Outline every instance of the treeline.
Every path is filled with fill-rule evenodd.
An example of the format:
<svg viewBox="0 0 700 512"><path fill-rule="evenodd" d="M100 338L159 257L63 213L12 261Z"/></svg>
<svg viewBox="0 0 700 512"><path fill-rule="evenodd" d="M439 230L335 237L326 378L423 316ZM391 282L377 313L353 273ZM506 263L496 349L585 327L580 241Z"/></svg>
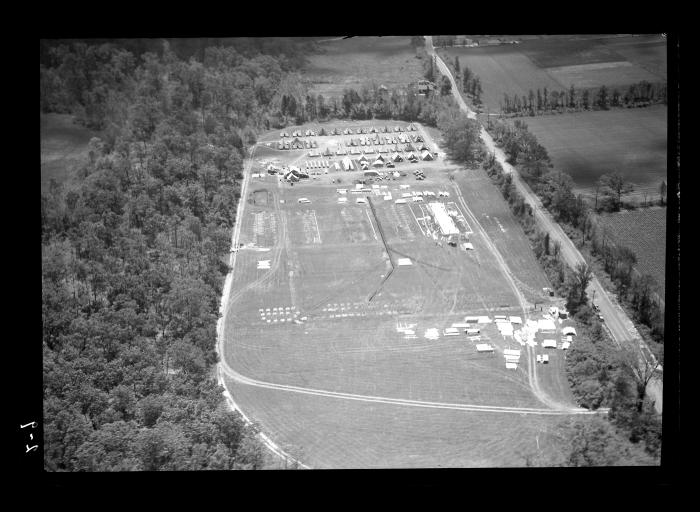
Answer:
<svg viewBox="0 0 700 512"><path fill-rule="evenodd" d="M248 37L224 38L202 37L200 38L161 38L97 39L68 39L56 40L46 39L40 40L40 63L48 67L54 67L54 50L57 46L64 45L75 46L79 44L97 47L106 44L122 49L130 53L137 59L146 53L153 53L159 56L163 55L165 42L178 59L187 61L193 58L202 62L207 48L232 48L248 59L262 54L275 57L282 69L289 71L301 68L306 62L306 54L318 50L314 38L304 37Z"/></svg>
<svg viewBox="0 0 700 512"><path fill-rule="evenodd" d="M573 194L573 181L568 174L553 169L550 158L546 150L528 129L524 121L517 119L512 123L503 120L489 121L489 127L496 142L503 148L510 164L517 166L523 179L541 199L543 206L551 212L557 221L568 226L580 235L581 244L589 243L592 255L602 259L605 272L609 275L621 300L632 309L636 320L649 329L649 334L655 343L663 344L664 328L663 306L655 299L653 278L648 275L641 275L633 271L636 260L634 253L626 247L611 243L610 238L596 223L596 204L593 209L580 195ZM622 195L632 189L617 172L603 177L599 185L605 200L602 204L608 204L611 212L620 209Z"/></svg>
<svg viewBox="0 0 700 512"><path fill-rule="evenodd" d="M276 58L267 56L243 57L235 48L206 48L204 62L180 60L166 45L161 56L146 52L140 58L114 45L90 46L80 43L53 48L54 64L41 67L41 110L76 112L86 124L100 128L105 135L90 142L90 156L76 184L66 187L53 182L48 194L42 196L42 318L44 362L44 464L48 471L179 470L260 468L264 453L252 430L225 407L222 392L211 373L216 362L216 327L232 227L240 194L239 182L247 145L255 140L256 132L279 113L280 95L296 79Z"/></svg>
<svg viewBox="0 0 700 512"><path fill-rule="evenodd" d="M430 126L436 126L439 112L442 107L442 99L419 94L414 86L390 89L379 86L375 83L369 83L357 88L344 88L342 96L326 98L322 95L305 95L283 94L280 103L280 114L272 128L279 128L292 124L297 125L313 121L326 121L332 119L346 119L359 120L376 119L385 120L392 119L410 122L417 121Z"/></svg>
<svg viewBox="0 0 700 512"><path fill-rule="evenodd" d="M621 92L618 88L611 88L604 85L598 88L577 88L572 84L568 91L560 90L550 90L546 87L534 91L530 89L527 95L509 95L505 93L500 105L501 111L505 114L510 114L518 116L532 116L550 113L558 113L594 110L607 110L611 108L624 108L643 107L658 103L667 104L667 84L642 81L630 85L627 89Z"/></svg>
<svg viewBox="0 0 700 512"><path fill-rule="evenodd" d="M559 244L551 241L548 233L544 233L537 227L531 207L524 200L513 184L511 175L505 173L492 155L484 161L483 167L494 183L500 190L530 241L533 251L557 293L566 298L567 311L577 323L578 335L566 354L566 373L573 393L580 405L593 410L602 407L610 407L609 419L617 432L612 434L621 450L607 462L624 463L640 463L659 456L661 441L661 421L646 397L646 386L653 373L653 368L640 362L636 355L625 351L616 351L593 309L585 291L592 278L591 269L584 263L572 269L563 261ZM574 434L569 432L561 449L567 452L563 460L556 462L564 465L596 465L596 456L587 461L574 445L574 440L583 441L589 435L582 431ZM553 464L551 458L546 464Z"/></svg>

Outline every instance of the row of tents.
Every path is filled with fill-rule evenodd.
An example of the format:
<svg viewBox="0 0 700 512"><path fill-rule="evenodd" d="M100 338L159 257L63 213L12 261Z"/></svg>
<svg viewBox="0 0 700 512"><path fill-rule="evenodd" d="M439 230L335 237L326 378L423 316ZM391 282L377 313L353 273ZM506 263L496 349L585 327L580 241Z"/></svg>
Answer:
<svg viewBox="0 0 700 512"><path fill-rule="evenodd" d="M334 152L327 148L322 152L318 151L310 151L308 154L309 157L331 157L335 155L342 156L350 154L351 155L368 155L393 153L395 155L402 153L407 153L420 152L422 160L433 160L436 155L424 144L423 144L416 147L409 145L402 147L398 145L392 148L388 147L384 147L376 149L370 148L366 149L363 151L357 148L352 148L348 151L341 147ZM427 157L423 156L426 152L429 156Z"/></svg>
<svg viewBox="0 0 700 512"><path fill-rule="evenodd" d="M345 146L356 146L379 145L390 144L407 143L416 142L414 143L424 142L424 139L418 134L414 135L410 134L403 135L401 133L398 137L380 136L373 138L368 138L364 137L360 138L353 138L345 142Z"/></svg>
<svg viewBox="0 0 700 512"><path fill-rule="evenodd" d="M309 141L303 141L297 138L296 138L291 141L278 141L277 145L277 149L291 150L300 149L306 149L317 148L318 144L315 140Z"/></svg>
<svg viewBox="0 0 700 512"><path fill-rule="evenodd" d="M303 131L301 130L294 130L290 132L282 131L279 136L284 137L323 136L361 134L401 132L418 131L413 122L405 128L397 125L392 127L386 125L378 128L373 126L371 127L360 127L353 130L352 128L348 128L341 130L338 128L333 128L327 131L325 128L321 128L317 131L309 129Z"/></svg>

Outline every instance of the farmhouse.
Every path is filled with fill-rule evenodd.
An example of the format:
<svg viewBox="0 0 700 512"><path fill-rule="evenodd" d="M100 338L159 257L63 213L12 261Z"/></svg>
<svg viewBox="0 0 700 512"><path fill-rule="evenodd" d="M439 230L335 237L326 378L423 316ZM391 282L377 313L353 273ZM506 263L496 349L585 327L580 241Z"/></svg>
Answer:
<svg viewBox="0 0 700 512"><path fill-rule="evenodd" d="M459 234L459 230L455 225L453 219L449 216L443 203L435 202L430 202L428 206L437 222L440 229L440 233L444 236Z"/></svg>

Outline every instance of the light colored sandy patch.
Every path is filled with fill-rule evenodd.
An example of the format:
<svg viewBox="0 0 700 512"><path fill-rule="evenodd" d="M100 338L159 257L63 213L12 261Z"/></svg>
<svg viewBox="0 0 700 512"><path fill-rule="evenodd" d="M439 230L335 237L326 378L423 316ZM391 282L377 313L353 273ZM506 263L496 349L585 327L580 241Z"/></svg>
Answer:
<svg viewBox="0 0 700 512"><path fill-rule="evenodd" d="M606 62L575 65L548 68L548 71L553 72L581 72L601 69L633 66L633 64L627 61L619 61L617 62Z"/></svg>

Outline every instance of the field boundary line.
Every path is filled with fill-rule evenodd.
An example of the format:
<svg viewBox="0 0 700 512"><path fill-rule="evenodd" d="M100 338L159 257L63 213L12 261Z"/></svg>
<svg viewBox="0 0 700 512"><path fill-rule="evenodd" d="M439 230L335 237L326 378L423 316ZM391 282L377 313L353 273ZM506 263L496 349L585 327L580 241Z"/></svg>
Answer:
<svg viewBox="0 0 700 512"><path fill-rule="evenodd" d="M231 251L229 258L230 269L225 279L220 306L220 314L217 324L217 339L216 350L221 360L218 365L217 380L224 389L223 394L229 407L233 410L237 411L248 425L253 424L233 399L232 395L226 386L222 374L226 366L224 355L224 342L225 322L231 302L230 295L238 251ZM236 249L240 235L242 223L242 214L244 210L247 196L247 191L250 180L250 171L252 167L254 148L250 150L250 158L247 164L247 169L244 165L244 176L239 204L238 202L234 227L232 231L231 250ZM264 446L274 454L286 461L293 461L303 468L310 469L310 467L293 458L272 441L264 432L258 432L257 436L262 442ZM279 205L275 207L279 212Z"/></svg>
<svg viewBox="0 0 700 512"><path fill-rule="evenodd" d="M339 392L289 385L272 383L245 377L226 365L222 365L222 369L230 378L241 384L270 389L319 396L369 402L428 408L500 413L543 415L586 415L595 414L599 412L581 408L553 409L545 409L509 406L490 406L484 405L436 402L358 394Z"/></svg>
<svg viewBox="0 0 700 512"><path fill-rule="evenodd" d="M372 228L372 230L376 241L377 240L378 242L378 239L376 231L369 215L369 211L367 210L365 210L365 212Z"/></svg>

